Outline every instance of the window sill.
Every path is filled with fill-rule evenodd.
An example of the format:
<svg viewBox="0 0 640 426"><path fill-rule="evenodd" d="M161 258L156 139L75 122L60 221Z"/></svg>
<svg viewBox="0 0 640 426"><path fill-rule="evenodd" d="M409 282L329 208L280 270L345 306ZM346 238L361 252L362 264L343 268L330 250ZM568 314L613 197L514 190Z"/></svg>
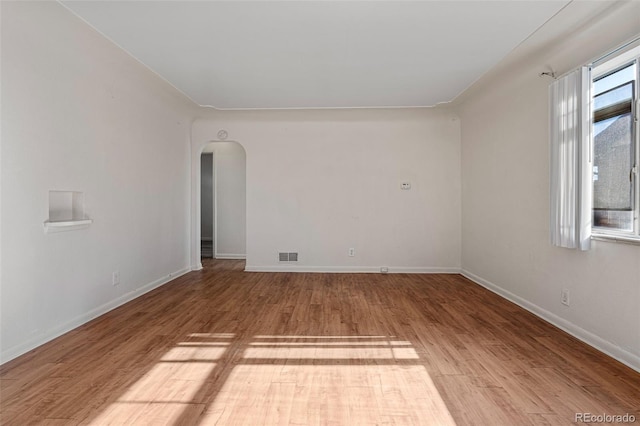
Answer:
<svg viewBox="0 0 640 426"><path fill-rule="evenodd" d="M59 221L50 221L48 220L44 222L44 228L46 233L50 233L70 231L88 228L93 222L91 219L75 219L77 220Z"/></svg>
<svg viewBox="0 0 640 426"><path fill-rule="evenodd" d="M598 234L594 233L591 237L592 240L611 242L628 244L635 245L640 245L640 237L628 236L615 235L607 234Z"/></svg>

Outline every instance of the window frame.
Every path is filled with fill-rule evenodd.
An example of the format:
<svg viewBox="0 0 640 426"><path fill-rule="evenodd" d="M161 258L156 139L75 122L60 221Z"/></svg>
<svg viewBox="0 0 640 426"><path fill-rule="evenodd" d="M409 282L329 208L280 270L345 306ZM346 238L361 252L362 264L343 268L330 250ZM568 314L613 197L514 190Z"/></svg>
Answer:
<svg viewBox="0 0 640 426"><path fill-rule="evenodd" d="M592 238L635 243L640 244L640 185L639 176L640 154L640 65L640 46L637 46L612 58L606 58L599 62L592 64L591 87L590 99L592 107L594 103L594 87L595 81L601 79L635 63L635 80L632 86L632 94L631 107L633 164L630 174L632 181L632 201L633 229L629 231L604 227L592 226ZM592 150L595 146L594 142L593 127L595 123L595 111L591 111L591 142ZM591 211L593 218L594 206L592 201ZM602 93L616 89L612 88Z"/></svg>

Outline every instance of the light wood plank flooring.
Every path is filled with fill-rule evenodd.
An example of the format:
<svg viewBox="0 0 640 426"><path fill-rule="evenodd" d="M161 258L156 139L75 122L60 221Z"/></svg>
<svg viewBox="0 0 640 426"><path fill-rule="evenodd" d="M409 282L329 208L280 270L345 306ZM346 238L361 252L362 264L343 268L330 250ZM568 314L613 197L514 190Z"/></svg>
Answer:
<svg viewBox="0 0 640 426"><path fill-rule="evenodd" d="M416 425L490 425L571 424L578 413L623 415L628 412L640 420L640 375L519 308L458 275L299 274L242 272L243 261L204 260L205 270L186 275L59 338L0 367L0 422L7 425L144 424L349 425L397 424Z"/></svg>

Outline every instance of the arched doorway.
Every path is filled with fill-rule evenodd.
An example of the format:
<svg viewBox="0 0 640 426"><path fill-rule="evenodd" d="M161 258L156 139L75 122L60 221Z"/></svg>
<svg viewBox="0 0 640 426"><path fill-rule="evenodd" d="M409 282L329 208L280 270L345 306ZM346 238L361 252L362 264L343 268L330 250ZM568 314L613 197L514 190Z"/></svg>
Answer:
<svg viewBox="0 0 640 426"><path fill-rule="evenodd" d="M193 159L195 185L194 198L192 204L194 211L193 217L195 222L192 245L192 269L202 269L202 257L212 257L218 259L246 259L246 151L238 142L228 141L213 141L202 145L197 160Z"/></svg>

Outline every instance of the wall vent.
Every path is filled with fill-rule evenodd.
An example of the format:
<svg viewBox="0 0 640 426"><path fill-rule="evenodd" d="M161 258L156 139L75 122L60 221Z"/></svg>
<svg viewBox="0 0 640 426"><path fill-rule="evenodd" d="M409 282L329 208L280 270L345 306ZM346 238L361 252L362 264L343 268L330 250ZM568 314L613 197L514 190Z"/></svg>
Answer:
<svg viewBox="0 0 640 426"><path fill-rule="evenodd" d="M279 262L297 262L298 260L298 253L296 252L279 252L278 254Z"/></svg>

